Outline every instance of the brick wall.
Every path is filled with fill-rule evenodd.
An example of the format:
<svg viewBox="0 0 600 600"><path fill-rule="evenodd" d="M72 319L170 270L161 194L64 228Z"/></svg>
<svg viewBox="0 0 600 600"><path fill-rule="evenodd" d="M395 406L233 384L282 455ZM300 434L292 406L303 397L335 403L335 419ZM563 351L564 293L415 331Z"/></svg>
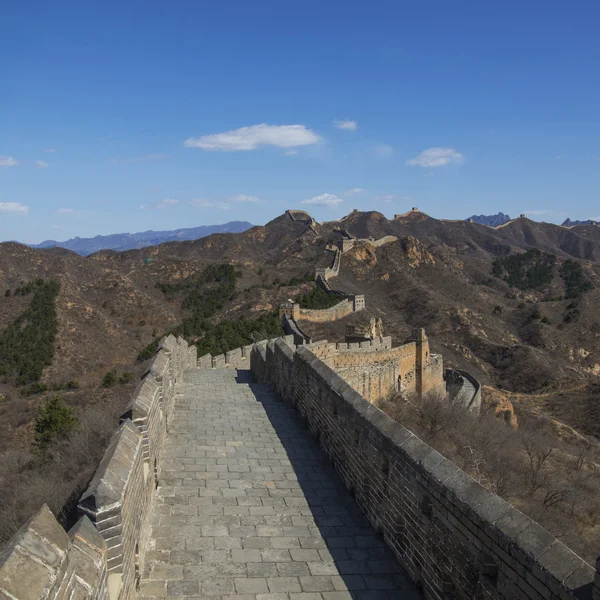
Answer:
<svg viewBox="0 0 600 600"><path fill-rule="evenodd" d="M353 301L346 299L344 299L337 304L327 309L306 309L300 308L299 313L299 319L311 322L328 322L340 319L354 312Z"/></svg>
<svg viewBox="0 0 600 600"><path fill-rule="evenodd" d="M252 352L251 367L257 380L271 383L286 403L294 408L330 458L358 503L413 579L421 583L425 597L435 599L551 599L598 598L600 588L594 586L595 570L535 522L478 484L464 472L406 429L373 406L312 352L302 346L295 351L282 341L256 344Z"/></svg>

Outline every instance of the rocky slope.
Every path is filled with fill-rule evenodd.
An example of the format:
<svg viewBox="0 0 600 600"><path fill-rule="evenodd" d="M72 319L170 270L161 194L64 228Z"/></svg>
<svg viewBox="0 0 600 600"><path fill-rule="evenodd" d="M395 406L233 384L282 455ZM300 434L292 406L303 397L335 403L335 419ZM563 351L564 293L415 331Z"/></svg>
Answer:
<svg viewBox="0 0 600 600"><path fill-rule="evenodd" d="M4 291L36 277L56 278L62 285L57 302L59 329L54 363L44 371L46 380L77 378L83 384L94 384L111 366L131 363L141 348L184 317L180 303L166 297L155 285L190 281L209 263L229 262L235 265L239 275L236 294L216 319L253 315L276 309L279 302L310 288L310 284L284 285L288 280L312 275L316 266L328 266L333 255L325 247L338 241L340 228L359 238L397 236L397 241L378 248L360 243L343 256L341 273L334 286L350 293L365 293L368 310L365 316L382 316L385 330L399 340L407 337L414 326L426 326L436 350L443 352L448 362L470 369L488 385L514 393L546 393L577 388L583 396L600 373L600 319L596 309L600 296L600 228L586 225L570 229L520 218L495 229L471 222L437 220L417 211L390 221L378 212L353 212L339 221L318 224L313 228L284 214L269 223L238 234L217 234L194 241L178 242L123 252L103 251L86 258L61 249L39 251L15 244L0 244L0 331L26 306L27 297L4 298ZM494 260L533 248L557 256L551 282L534 289L517 289L492 274ZM565 297L565 284L559 273L565 261L575 261L595 288L579 297L576 308L568 308L574 301ZM343 338L347 322L341 321L323 328L329 338ZM589 433L599 424L587 423Z"/></svg>

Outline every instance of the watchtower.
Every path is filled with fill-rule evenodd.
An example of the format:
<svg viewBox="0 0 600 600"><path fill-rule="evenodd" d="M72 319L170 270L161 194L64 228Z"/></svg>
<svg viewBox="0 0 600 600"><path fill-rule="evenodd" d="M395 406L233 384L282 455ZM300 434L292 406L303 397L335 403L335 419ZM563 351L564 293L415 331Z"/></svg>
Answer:
<svg viewBox="0 0 600 600"><path fill-rule="evenodd" d="M364 295L357 295L353 296L353 308L354 312L357 312L365 309L365 299Z"/></svg>
<svg viewBox="0 0 600 600"><path fill-rule="evenodd" d="M281 303L279 309L279 317L281 320L285 316L289 319L298 320L300 316L300 304L296 303L289 299L288 301Z"/></svg>

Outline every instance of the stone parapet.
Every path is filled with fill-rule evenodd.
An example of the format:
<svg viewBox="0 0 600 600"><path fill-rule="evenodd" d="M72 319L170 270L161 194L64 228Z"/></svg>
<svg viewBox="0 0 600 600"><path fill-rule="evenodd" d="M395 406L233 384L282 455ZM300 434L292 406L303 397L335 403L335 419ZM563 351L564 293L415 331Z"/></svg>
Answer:
<svg viewBox="0 0 600 600"><path fill-rule="evenodd" d="M202 369L223 368L250 370L250 355L254 344L249 344L244 346L231 350L223 354L213 356L209 354L200 357L197 362L197 367ZM283 339L288 344L295 347L296 343L295 339L296 335L289 334L278 339Z"/></svg>
<svg viewBox="0 0 600 600"><path fill-rule="evenodd" d="M149 517L162 460L166 436L173 411L176 384L188 368L195 368L197 360L196 348L188 346L184 339L168 336L159 342L158 349L122 417L120 426L113 436L88 488L81 498L78 507L82 518L67 534L46 505L12 538L0 557L0 597L15 600L51 599L56 600L126 600L135 597L150 534Z"/></svg>
<svg viewBox="0 0 600 600"><path fill-rule="evenodd" d="M425 598L438 600L456 598L561 600L580 598L598 598L598 572L536 523L499 497L488 491L423 441L379 410L353 389L308 348L293 349L278 340L254 348L251 359L252 371L258 381L270 383L289 406L294 408L330 458L357 502L414 581L420 582Z"/></svg>
<svg viewBox="0 0 600 600"><path fill-rule="evenodd" d="M0 597L15 600L67 600L78 598L93 598L99 600L108 600L106 558L107 552L106 543L87 517L83 517L67 534L46 505L42 507L12 538L0 557Z"/></svg>
<svg viewBox="0 0 600 600"><path fill-rule="evenodd" d="M445 380L450 383L458 384L459 389L454 398L454 402L460 405L475 413L479 413L482 400L482 392L481 385L475 377L466 371L459 370L447 369L445 373Z"/></svg>

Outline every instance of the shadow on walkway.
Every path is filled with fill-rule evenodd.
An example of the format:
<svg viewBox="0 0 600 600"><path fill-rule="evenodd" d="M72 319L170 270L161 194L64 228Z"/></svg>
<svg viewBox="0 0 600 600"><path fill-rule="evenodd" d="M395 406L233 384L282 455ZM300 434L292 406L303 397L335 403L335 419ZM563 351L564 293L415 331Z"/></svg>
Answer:
<svg viewBox="0 0 600 600"><path fill-rule="evenodd" d="M303 492L295 497L284 496L287 505L297 502L301 509L302 518L293 518L294 522L310 527L311 536L304 541L300 536L300 543L305 550L307 560L317 552L321 555L323 575L339 576L337 589L349 591L323 595L324 599L339 600L352 597L358 600L415 600L422 597L350 495L328 457L304 427L296 411L285 405L267 384L254 384L250 371L238 371L236 382L248 384L257 402L262 404L266 414L288 457L297 481L296 488ZM313 569L321 568L315 563ZM279 490L272 490L273 496Z"/></svg>

